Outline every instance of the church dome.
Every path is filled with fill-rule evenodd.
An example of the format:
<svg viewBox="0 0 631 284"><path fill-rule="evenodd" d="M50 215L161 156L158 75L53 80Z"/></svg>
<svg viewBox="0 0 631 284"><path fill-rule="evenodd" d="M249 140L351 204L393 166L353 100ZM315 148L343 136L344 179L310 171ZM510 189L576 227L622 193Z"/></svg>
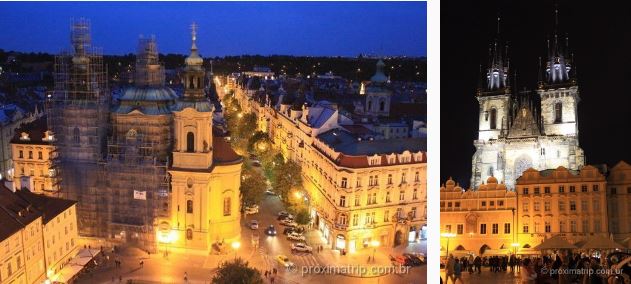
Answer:
<svg viewBox="0 0 631 284"><path fill-rule="evenodd" d="M168 101L177 99L177 95L171 88L162 86L160 87L142 87L132 86L134 87L127 88L120 99L122 101Z"/></svg>
<svg viewBox="0 0 631 284"><path fill-rule="evenodd" d="M450 177L448 181L446 182L446 186L455 186L455 181Z"/></svg>
<svg viewBox="0 0 631 284"><path fill-rule="evenodd" d="M386 83L388 80L387 76L385 75L383 70L385 66L384 62L380 59L377 63L376 66L376 70L375 74L371 77L371 82L376 83Z"/></svg>
<svg viewBox="0 0 631 284"><path fill-rule="evenodd" d="M491 176L487 179L487 184L497 184L498 182L498 181L495 177Z"/></svg>

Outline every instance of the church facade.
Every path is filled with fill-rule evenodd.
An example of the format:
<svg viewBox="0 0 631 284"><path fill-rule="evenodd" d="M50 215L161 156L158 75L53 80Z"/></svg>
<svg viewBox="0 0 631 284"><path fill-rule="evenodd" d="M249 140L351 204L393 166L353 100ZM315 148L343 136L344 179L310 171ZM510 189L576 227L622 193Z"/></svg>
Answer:
<svg viewBox="0 0 631 284"><path fill-rule="evenodd" d="M513 92L509 76L511 72L506 50L497 39L490 51L489 64L476 96L480 106L478 139L473 142L476 150L472 160L471 188L477 188L490 177L494 177L507 186L509 190L514 190L516 179L520 177L525 170L532 168L539 170L554 169L560 166L573 170L579 170L585 163L583 150L579 147L577 106L580 100L578 87L567 45L555 35L554 40L548 42L548 55L545 65L541 67L540 83L535 91Z"/></svg>

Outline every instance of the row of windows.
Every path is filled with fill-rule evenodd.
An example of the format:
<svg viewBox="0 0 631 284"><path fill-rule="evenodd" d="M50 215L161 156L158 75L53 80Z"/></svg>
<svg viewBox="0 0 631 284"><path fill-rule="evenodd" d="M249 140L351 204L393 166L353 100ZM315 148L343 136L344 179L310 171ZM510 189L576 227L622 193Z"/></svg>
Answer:
<svg viewBox="0 0 631 284"><path fill-rule="evenodd" d="M378 175L372 175L370 176L369 177L369 186L373 186L378 185L379 177ZM341 188L348 188L349 186L348 182L348 178L345 177L341 179L341 183L340 184ZM393 176L392 174L388 174L387 179L387 184L392 186L393 182ZM402 173L401 178L401 183L403 184L407 182L406 173ZM414 181L416 182L420 182L420 173L416 171ZM356 180L356 187L361 187L362 182L360 177L359 176Z"/></svg>
<svg viewBox="0 0 631 284"><path fill-rule="evenodd" d="M618 192L616 187L612 187L611 189L610 187L610 193L613 195L617 194ZM631 194L631 187L627 187L626 189L626 193L629 194Z"/></svg>
<svg viewBox="0 0 631 284"><path fill-rule="evenodd" d="M534 187L532 193L528 187L523 187L522 189L522 193L523 195L536 194L541 194L542 192L540 187ZM580 188L580 192L589 192L589 186L585 184L583 184ZM568 189L569 194L570 193L574 193L578 191L575 185L570 185ZM599 192L600 189L598 184L593 184L591 188L592 192ZM563 185L559 185L558 188L558 193L565 193L567 188ZM551 187L547 186L546 185L543 189L543 193L546 194L550 194L551 192Z"/></svg>
<svg viewBox="0 0 631 284"><path fill-rule="evenodd" d="M366 205L372 205L377 204L377 192L368 192L366 198ZM340 207L347 207L347 199L345 195L341 195L339 199L339 203L338 203ZM354 200L354 206L361 206L361 195L356 193ZM418 197L418 189L414 188L412 194L412 199L417 201ZM399 193L399 201L405 201L405 191L401 190ZM391 202L391 195L389 190L385 196L385 202L387 203Z"/></svg>
<svg viewBox="0 0 631 284"><path fill-rule="evenodd" d="M366 212L364 220L364 225L371 224L377 224L376 216L376 212ZM337 221L341 225L347 225L348 220L346 214L340 214ZM360 214L353 214L352 221L352 226L358 226L360 222ZM385 209L383 217L383 222L390 222L390 211ZM395 218L405 218L402 208L397 208ZM410 211L410 215L412 219L416 219L417 215L417 207L412 207Z"/></svg>
<svg viewBox="0 0 631 284"><path fill-rule="evenodd" d="M585 212L589 212L589 202L586 200L580 200L581 207L581 211ZM593 200L592 205L592 212L597 212L601 209L599 200ZM571 200L569 203L569 211L577 211L577 201ZM558 207L557 207L559 211L566 211L566 205L565 201L558 201ZM537 201L533 203L533 210L536 212L541 211L541 202ZM542 202L544 206L543 211L551 211L551 202L549 201ZM530 203L524 200L522 210L524 212L528 212L530 207Z"/></svg>
<svg viewBox="0 0 631 284"><path fill-rule="evenodd" d="M487 224L480 224L479 228L479 232L467 232L470 233L488 234L487 229ZM490 233L493 234L499 234L499 230L500 228L499 223L494 223L492 224L491 225L491 229ZM464 225L462 224L457 224L455 233L460 235L464 234ZM511 232L511 224L509 223L504 223L503 229L503 233L506 234L510 234ZM446 226L445 224L445 232L452 232L452 226L451 224L447 224Z"/></svg>
<svg viewBox="0 0 631 284"><path fill-rule="evenodd" d="M578 226L578 222L575 220L569 220L569 227L566 227L567 221L559 221L559 232L562 233L568 232L575 233L579 233ZM581 233L597 233L601 232L601 224L599 220L595 220L593 224L593 230L590 230L589 224L589 220L582 220L581 225ZM539 233L541 224L536 221L531 231L530 224L524 224L522 228L522 233ZM544 224L544 233L552 233L552 227L551 222L547 221Z"/></svg>
<svg viewBox="0 0 631 284"><path fill-rule="evenodd" d="M224 198L223 207L223 215L226 216L230 216L231 214L231 199L230 197L226 197ZM186 205L186 212L190 214L192 214L194 210L193 204L193 200L187 200ZM178 212L179 210L179 205L178 207Z"/></svg>
<svg viewBox="0 0 631 284"><path fill-rule="evenodd" d="M502 207L506 204L504 200L497 200L497 203L494 199L489 201L480 201L480 207L482 207L486 208L488 203L488 207L493 207L497 206ZM459 208L461 207L461 203L460 201L450 202L446 202L442 201L440 205L441 207L445 207L446 204L448 208Z"/></svg>
<svg viewBox="0 0 631 284"><path fill-rule="evenodd" d="M22 159L24 158L24 152L23 150L19 150L19 158ZM43 159L43 153L42 151L38 151L38 159L41 160ZM28 151L28 159L33 159L33 151Z"/></svg>

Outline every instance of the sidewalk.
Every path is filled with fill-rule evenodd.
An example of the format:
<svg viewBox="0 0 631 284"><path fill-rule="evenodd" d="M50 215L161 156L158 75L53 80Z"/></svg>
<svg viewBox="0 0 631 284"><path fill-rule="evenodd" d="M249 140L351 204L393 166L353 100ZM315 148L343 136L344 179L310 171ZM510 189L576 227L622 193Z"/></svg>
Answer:
<svg viewBox="0 0 631 284"><path fill-rule="evenodd" d="M378 277L393 273L392 269L393 265L389 256L398 256L405 252L420 252L425 253L426 242L408 244L408 246L400 246L393 248L379 247L375 249L370 247L359 249L354 252L347 252L346 255L341 255L340 251L332 249L324 241L321 237L321 232L317 230L312 230L305 234L311 246L315 249L318 245L322 245L324 249L320 252L314 251L314 255L322 266L330 266L340 268L341 274L346 276L353 277L367 278Z"/></svg>

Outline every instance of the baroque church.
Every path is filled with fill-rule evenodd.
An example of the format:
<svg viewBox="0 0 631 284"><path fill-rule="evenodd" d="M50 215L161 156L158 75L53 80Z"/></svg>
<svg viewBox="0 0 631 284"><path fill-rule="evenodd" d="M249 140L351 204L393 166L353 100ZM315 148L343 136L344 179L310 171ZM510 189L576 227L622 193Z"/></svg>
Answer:
<svg viewBox="0 0 631 284"><path fill-rule="evenodd" d="M507 49L497 38L489 51L489 60L485 74L477 91L476 97L479 103L479 122L478 139L473 141L476 151L472 159L472 169L471 188L477 188L492 176L505 185L510 190L514 190L516 179L520 177L525 170L532 168L539 170L552 169L562 166L571 170L579 170L585 163L584 151L579 147L577 106L580 100L578 87L571 55L568 50L568 40L559 39L555 27L554 36L547 44L547 55L544 66L540 64L539 82L536 90L517 92L512 88L509 77L511 72Z"/></svg>
<svg viewBox="0 0 631 284"><path fill-rule="evenodd" d="M107 85L108 79L101 54L91 47L90 23L83 19L73 24L71 38L74 50L57 56L55 70L55 90L49 95L48 108L51 126L57 138L54 143L60 153L53 163L60 185L59 197L77 200L78 226L80 236L104 238L109 241L129 244L154 252L167 246L211 251L220 245L240 240L240 181L242 158L234 152L213 119L222 111L211 98L215 90L196 45L196 25L193 26L191 51L180 74L183 95L165 85L165 71L160 62L154 38L140 40L133 85L123 87L120 96L113 96Z"/></svg>

